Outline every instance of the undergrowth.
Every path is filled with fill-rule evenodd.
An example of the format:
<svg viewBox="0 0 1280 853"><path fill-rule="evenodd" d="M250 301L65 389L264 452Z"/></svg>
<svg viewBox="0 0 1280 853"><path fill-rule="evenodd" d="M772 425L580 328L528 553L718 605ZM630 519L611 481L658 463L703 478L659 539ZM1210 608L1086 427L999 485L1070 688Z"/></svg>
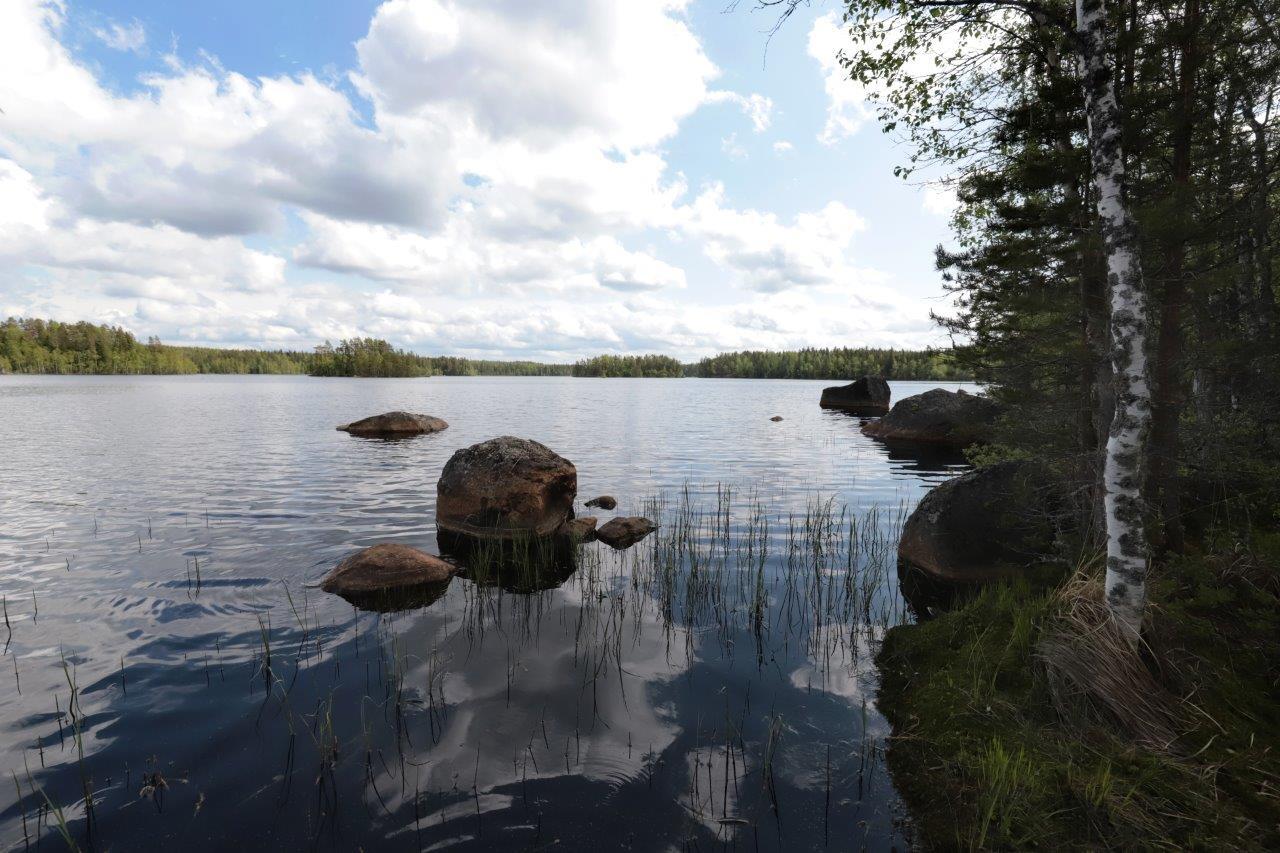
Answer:
<svg viewBox="0 0 1280 853"><path fill-rule="evenodd" d="M1260 540L1258 547L1225 556L1184 557L1162 566L1152 586L1152 619L1142 663L1167 701L1172 738L1161 745L1132 731L1105 706L1082 697L1074 707L1056 691L1045 662L1045 638L1061 638L1071 604L1062 590L1013 585L988 588L957 608L931 621L890 630L879 657L882 679L879 707L895 728L887 759L897 787L910 806L921 845L931 849L1280 849L1280 738L1275 725L1280 702L1280 609L1276 581L1280 539Z"/></svg>

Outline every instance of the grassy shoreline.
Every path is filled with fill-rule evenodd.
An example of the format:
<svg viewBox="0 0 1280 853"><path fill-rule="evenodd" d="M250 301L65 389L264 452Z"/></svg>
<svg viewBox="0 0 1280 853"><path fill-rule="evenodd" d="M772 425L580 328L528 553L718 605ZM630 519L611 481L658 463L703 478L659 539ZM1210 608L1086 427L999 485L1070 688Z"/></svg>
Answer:
<svg viewBox="0 0 1280 853"><path fill-rule="evenodd" d="M1280 846L1280 734L1274 725L1280 690L1280 602L1276 570L1280 536L1228 555L1183 557L1163 565L1153 589L1153 617L1143 662L1155 685L1142 698L1169 715L1171 740L1157 743L1130 730L1104 701L1086 691L1055 691L1052 642L1063 637L1071 609L1100 588L1082 575L1057 588L1021 584L988 588L939 618L890 630L877 658L882 677L878 705L893 726L887 762L925 849L1275 849ZM1066 648L1080 648L1089 638L1075 633Z"/></svg>

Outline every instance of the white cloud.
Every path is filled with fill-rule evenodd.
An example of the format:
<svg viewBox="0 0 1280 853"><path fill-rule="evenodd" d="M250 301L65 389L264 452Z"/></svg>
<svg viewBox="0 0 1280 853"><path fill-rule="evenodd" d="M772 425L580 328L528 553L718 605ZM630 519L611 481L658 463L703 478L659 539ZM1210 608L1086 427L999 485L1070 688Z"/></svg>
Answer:
<svg viewBox="0 0 1280 853"><path fill-rule="evenodd" d="M792 143L786 140L778 140L773 143L772 147L775 152L780 155L787 154L793 151L794 147Z"/></svg>
<svg viewBox="0 0 1280 853"><path fill-rule="evenodd" d="M846 250L854 234L865 228L865 222L857 213L839 202L831 202L817 212L799 214L791 224L782 223L775 214L753 210L737 210L724 205L724 187L716 184L702 193L682 213L686 230L701 239L706 253L713 261L737 273L748 287L765 292L776 292L798 287L829 286L853 287L860 277L848 260Z"/></svg>
<svg viewBox="0 0 1280 853"><path fill-rule="evenodd" d="M817 139L824 144L831 145L854 134L869 120L874 118L874 111L869 103L865 88L851 80L839 61L839 54L842 48L849 46L850 40L838 14L833 12L815 19L808 36L807 48L809 55L818 62L823 75L823 85L828 98L826 121Z"/></svg>
<svg viewBox="0 0 1280 853"><path fill-rule="evenodd" d="M108 88L61 43L68 11L53 0L9 0L0 9L0 288L0 303L19 312L116 322L175 340L305 346L322 339L369 334L431 351L561 358L608 350L666 349L686 357L722 348L802 346L927 334L928 322L909 319L880 276L855 264L851 240L865 225L855 210L837 202L783 218L768 210L734 208L719 185L691 196L688 179L668 166L666 147L684 119L705 104L729 104L741 110L757 133L769 128L774 106L769 98L710 89L718 73L689 27L682 0L534 4L505 0L386 0L357 44L359 64L346 75L366 101L353 103L339 75L300 74L251 79L207 57L192 65L171 55L132 92ZM693 259L737 289L710 298L674 258ZM736 132L727 132L726 150L746 155Z"/></svg>
<svg viewBox="0 0 1280 853"><path fill-rule="evenodd" d="M108 22L106 26L94 29L92 33L111 49L123 52L141 52L146 44L146 31L144 26L139 20L135 19L126 25L113 21Z"/></svg>
<svg viewBox="0 0 1280 853"><path fill-rule="evenodd" d="M748 157L748 153L744 147L739 143L736 132L733 132L721 139L721 149L724 154L731 159L736 160L746 160Z"/></svg>
<svg viewBox="0 0 1280 853"><path fill-rule="evenodd" d="M768 129L772 122L773 100L756 92L745 96L736 92L720 90L707 93L707 103L730 103L738 106L751 121L754 132L760 133Z"/></svg>
<svg viewBox="0 0 1280 853"><path fill-rule="evenodd" d="M356 44L362 70L354 75L355 82L383 111L397 116L454 114L484 135L500 140L517 137L529 144L553 144L567 133L585 132L622 149L649 146L673 134L681 120L707 99L706 85L718 73L685 22L677 16L685 4L679 0L639 0L625 3L603 0L569 3L530 3L523 0L476 0L458 5L440 0L387 0L376 12L367 36Z"/></svg>
<svg viewBox="0 0 1280 853"><path fill-rule="evenodd" d="M585 239L501 241L477 233L477 223L462 211L439 234L427 236L393 226L339 221L312 215L306 216L312 238L298 248L294 259L304 265L411 285L432 293L487 295L544 295L571 291L587 293L603 289L623 292L685 287L685 272L647 254L626 249L618 239L607 235Z"/></svg>

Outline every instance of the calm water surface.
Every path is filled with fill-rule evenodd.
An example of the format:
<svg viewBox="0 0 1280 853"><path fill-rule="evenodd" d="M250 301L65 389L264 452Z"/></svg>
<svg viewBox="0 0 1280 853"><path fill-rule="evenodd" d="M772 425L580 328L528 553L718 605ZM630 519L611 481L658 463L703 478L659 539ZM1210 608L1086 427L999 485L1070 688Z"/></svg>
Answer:
<svg viewBox="0 0 1280 853"><path fill-rule="evenodd" d="M960 460L891 451L859 434L859 419L817 407L822 382L747 380L598 380L555 378L314 379L287 377L0 377L0 582L7 622L0 625L0 849L65 848L64 832L82 849L438 849L888 849L910 838L882 758L886 724L875 708L874 646L885 626L906 618L891 568L896 523L931 485L956 473ZM320 577L353 549L389 540L435 551L435 481L453 450L503 433L538 439L577 464L580 501L604 492L619 497L618 514L649 513L664 525L659 533L627 553L587 544L575 573L518 594L460 576L436 602L392 613L366 613L315 588ZM433 414L452 424L444 433L396 442L357 439L334 425L397 407ZM937 384L896 382L895 400Z"/></svg>

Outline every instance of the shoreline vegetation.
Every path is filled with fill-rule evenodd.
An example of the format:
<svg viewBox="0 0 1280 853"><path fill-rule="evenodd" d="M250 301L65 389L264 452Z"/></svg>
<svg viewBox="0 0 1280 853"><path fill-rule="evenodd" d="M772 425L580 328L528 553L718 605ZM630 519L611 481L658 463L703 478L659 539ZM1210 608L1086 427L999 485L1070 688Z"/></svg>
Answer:
<svg viewBox="0 0 1280 853"><path fill-rule="evenodd" d="M362 337L318 346L312 351L231 349L169 345L153 337L142 343L122 327L26 318L11 318L0 323L0 374L174 375L195 374L262 374L394 378L441 376L507 376L771 378L839 380L868 373L898 380L966 381L972 374L957 364L949 351L860 348L810 349L795 351L749 351L725 353L687 364L665 355L602 355L565 365L522 360L488 360L449 356L424 356L395 348L384 340Z"/></svg>
<svg viewBox="0 0 1280 853"><path fill-rule="evenodd" d="M885 92L877 118L909 150L899 176L941 176L956 200L949 239L934 255L951 305L935 317L958 345L952 350L1002 412L979 448L970 447L969 503L957 487L931 491L904 526L900 568L954 584L947 601L917 609L918 622L890 628L878 652L879 707L892 725L886 761L912 820L914 848L932 850L1280 850L1280 524L1280 254L1277 242L1280 62L1279 3L1128 2L853 2L846 4L844 70L869 91ZM1019 502L1017 489L998 490L997 464L1024 461L1043 500ZM1027 546L996 559L978 545L1010 546L1032 531Z"/></svg>

